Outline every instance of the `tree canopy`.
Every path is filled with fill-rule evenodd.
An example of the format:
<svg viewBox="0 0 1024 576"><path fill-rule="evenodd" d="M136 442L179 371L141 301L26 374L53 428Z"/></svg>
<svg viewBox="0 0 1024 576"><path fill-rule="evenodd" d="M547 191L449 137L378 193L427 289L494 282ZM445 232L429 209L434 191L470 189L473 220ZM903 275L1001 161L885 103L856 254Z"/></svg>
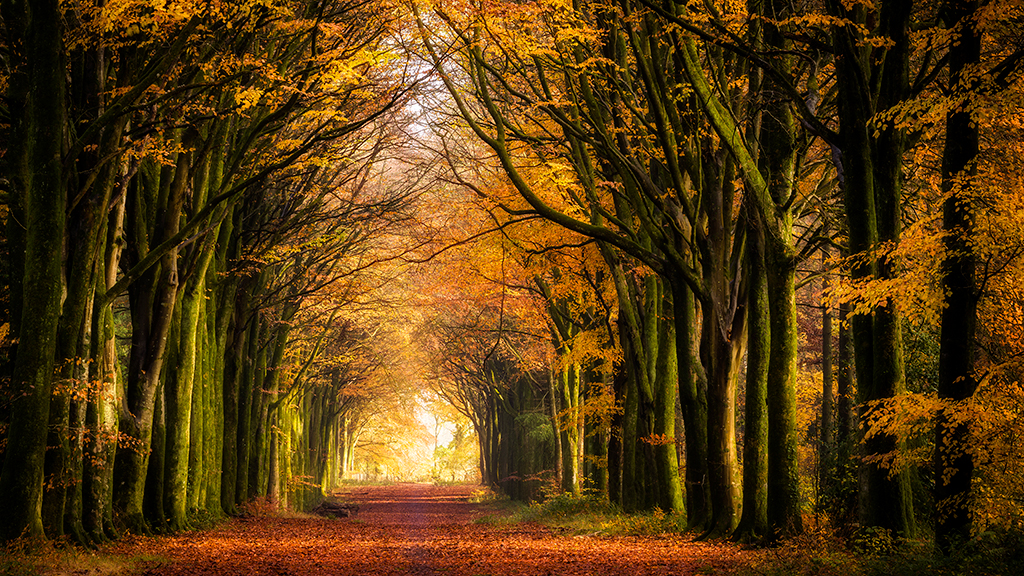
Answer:
<svg viewBox="0 0 1024 576"><path fill-rule="evenodd" d="M650 0L259 0L211 3L186 0L3 0L0 4L0 219L0 462L1 536L100 542L123 534L177 531L264 500L279 508L310 509L349 479L391 478L477 481L529 502L561 493L592 496L632 511L679 513L698 535L767 543L802 534L811 512L839 527L878 531L900 539L930 538L944 555L986 530L1022 530L1020 454L1024 247L1022 168L1024 33L1020 0L659 2Z"/></svg>

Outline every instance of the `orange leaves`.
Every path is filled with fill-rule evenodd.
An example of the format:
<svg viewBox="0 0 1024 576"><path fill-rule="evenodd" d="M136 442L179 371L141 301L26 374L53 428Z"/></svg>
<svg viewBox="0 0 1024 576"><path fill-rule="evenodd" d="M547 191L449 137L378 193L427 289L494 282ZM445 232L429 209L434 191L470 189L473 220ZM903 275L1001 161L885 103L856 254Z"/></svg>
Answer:
<svg viewBox="0 0 1024 576"><path fill-rule="evenodd" d="M845 269L869 264L874 260L888 260L899 272L890 278L867 278L854 280L844 275L828 297L834 303L848 302L852 304L854 314L870 314L876 306L893 303L901 314L916 324L937 324L942 305L941 288L937 283L936 271L944 253L941 234L937 230L937 214L909 226L905 229L898 244L886 243L873 253L856 254L849 257L842 263Z"/></svg>
<svg viewBox="0 0 1024 576"><path fill-rule="evenodd" d="M928 462L932 452L931 446L926 442L934 429L934 414L944 404L933 394L907 394L868 402L862 413L861 425L865 442L876 436L885 436L897 439L900 445L890 453L870 455L864 459L888 470L891 477L897 473Z"/></svg>
<svg viewBox="0 0 1024 576"><path fill-rule="evenodd" d="M965 426L970 430L966 444L960 447L974 457L977 495L972 509L981 531L988 526L1007 526L1024 518L1024 511L1018 504L1024 492L1024 482L1019 473L1019 463L1024 460L1024 448L1019 440L1024 422L1024 389L1018 381L1008 381L1000 375L992 375L984 380L977 393L970 399L963 401L940 400L933 394L904 394L884 400L870 402L865 406L862 425L865 441L881 435L895 439L897 446L892 452L871 456L867 461L876 463L894 474L898 471L932 464L933 450L932 437L938 412L942 411L947 427ZM932 473L948 479L957 470L952 462L940 462Z"/></svg>
<svg viewBox="0 0 1024 576"><path fill-rule="evenodd" d="M533 523L506 524L503 511L470 502L475 486L436 487L418 483L389 486L362 486L341 495L361 506L356 520L272 517L265 508L254 506L259 517L235 520L212 531L118 542L109 552L135 557L164 557L164 563L146 566L146 573L156 576L240 573L289 574L294 576L375 574L384 576L440 572L454 576L536 574L631 576L663 576L673 574L729 573L756 554L734 546L703 542L693 542L677 536L641 537L613 537L564 533ZM649 534L658 535L666 515L657 512L651 517L635 517L636 528L650 527ZM491 522L475 521L487 517Z"/></svg>
<svg viewBox="0 0 1024 576"><path fill-rule="evenodd" d="M663 434L652 434L638 438L642 442L654 446L668 445L675 444L675 438L667 436Z"/></svg>

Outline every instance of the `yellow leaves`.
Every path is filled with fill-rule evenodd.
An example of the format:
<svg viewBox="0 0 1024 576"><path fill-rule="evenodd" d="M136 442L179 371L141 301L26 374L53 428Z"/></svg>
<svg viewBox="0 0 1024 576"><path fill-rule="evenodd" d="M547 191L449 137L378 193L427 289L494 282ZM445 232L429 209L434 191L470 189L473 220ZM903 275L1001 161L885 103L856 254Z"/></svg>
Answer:
<svg viewBox="0 0 1024 576"><path fill-rule="evenodd" d="M100 27L105 32L125 31L129 34L135 34L155 31L159 28L174 23L180 23L194 16L202 13L199 3L188 1L146 0L111 0L103 4L99 17Z"/></svg>
<svg viewBox="0 0 1024 576"><path fill-rule="evenodd" d="M239 107L239 112L244 112L258 104L263 95L263 91L255 87L249 87L240 91L235 94L235 100Z"/></svg>
<svg viewBox="0 0 1024 576"><path fill-rule="evenodd" d="M872 120L873 137L878 138L881 130L886 127L902 131L913 130L920 131L929 137L933 137L940 132L944 125L946 116L951 107L951 100L947 97L939 95L925 95L917 98L906 100L889 109L878 112Z"/></svg>
<svg viewBox="0 0 1024 576"><path fill-rule="evenodd" d="M869 266L874 262L887 262L895 271L889 278L872 277L859 279L843 277L827 299L835 303L845 302L853 304L853 314L871 314L875 308L892 304L905 317L916 324L937 324L942 307L942 293L937 273L944 253L941 234L938 230L941 214L933 213L929 217L918 220L905 229L898 244L886 243L873 252L851 255L842 262L843 268L852 269L862 266Z"/></svg>
<svg viewBox="0 0 1024 576"><path fill-rule="evenodd" d="M1024 390L1019 381L1009 381L1001 376L989 374L973 398L962 401L941 400L934 394L903 394L892 398L869 402L863 408L864 418L862 424L865 441L883 437L892 439L895 447L891 452L875 455L865 459L889 470L890 474L912 467L927 467L932 464L936 415L942 411L947 427L964 426L970 431L961 448L973 456L977 493L972 508L980 530L993 525L1003 526L1024 516L1024 512L1017 503L1024 494L1024 480L1018 472L1024 453L1020 438L1024 430ZM956 471L953 462L941 462L933 473L948 478Z"/></svg>
<svg viewBox="0 0 1024 576"><path fill-rule="evenodd" d="M210 3L199 0L109 0L103 3L81 0L65 0L61 3L66 9L75 11L78 18L68 40L68 45L73 48L94 47L102 40L114 44L127 41L140 45L162 42L181 29L184 24L196 18L215 19L217 12Z"/></svg>
<svg viewBox="0 0 1024 576"><path fill-rule="evenodd" d="M818 28L834 28L856 25L849 20L821 12L807 12L779 20L775 20L770 18L762 18L764 21L769 22L781 28L805 29ZM869 32L866 28L858 26L859 31L866 36Z"/></svg>
<svg viewBox="0 0 1024 576"><path fill-rule="evenodd" d="M934 415L945 404L933 394L914 394L909 393L870 402L861 407L862 415L861 424L864 442L877 438L891 438L895 446L890 452L873 454L864 457L864 461L888 470L890 477L895 476L898 472L925 465L930 461L933 449L929 441L934 430Z"/></svg>
<svg viewBox="0 0 1024 576"><path fill-rule="evenodd" d="M594 329L581 331L565 343L561 352L555 360L555 366L560 370L566 370L573 366L594 364L601 366L610 367L621 360L621 350L616 342L609 342L609 336L602 326Z"/></svg>
<svg viewBox="0 0 1024 576"><path fill-rule="evenodd" d="M591 28L586 28L579 26L573 26L569 27L562 27L556 30L555 35L555 42L558 44L563 43L587 45L598 41L599 37L597 31Z"/></svg>

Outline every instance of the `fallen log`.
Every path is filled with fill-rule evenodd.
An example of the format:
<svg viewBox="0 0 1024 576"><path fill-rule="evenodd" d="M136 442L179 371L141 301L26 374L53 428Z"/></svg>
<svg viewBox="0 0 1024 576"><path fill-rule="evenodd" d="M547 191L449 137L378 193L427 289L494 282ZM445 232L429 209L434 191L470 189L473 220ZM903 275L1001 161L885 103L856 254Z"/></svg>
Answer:
<svg viewBox="0 0 1024 576"><path fill-rule="evenodd" d="M311 510L311 513L325 517L345 517L354 516L359 511L359 506L355 504L346 504L324 501Z"/></svg>

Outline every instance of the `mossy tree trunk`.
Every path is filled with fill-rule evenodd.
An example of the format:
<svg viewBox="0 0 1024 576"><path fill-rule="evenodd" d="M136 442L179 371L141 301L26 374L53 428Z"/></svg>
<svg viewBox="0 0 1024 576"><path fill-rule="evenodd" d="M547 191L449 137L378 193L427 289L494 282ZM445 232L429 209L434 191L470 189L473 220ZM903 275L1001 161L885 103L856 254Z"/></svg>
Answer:
<svg viewBox="0 0 1024 576"><path fill-rule="evenodd" d="M116 486L117 504L129 529L135 532L144 532L146 528L143 507L157 389L163 375L163 364L178 295L178 251L175 247L161 256L158 271L147 272L129 290L132 314L133 334L125 392L120 411L120 428L132 441L119 450L116 460ZM191 166L191 153L184 152L177 155L176 164L162 169L154 167L140 173L128 206L128 214L131 263L139 262L151 247L148 238L156 239L156 245L178 232Z"/></svg>
<svg viewBox="0 0 1024 576"><path fill-rule="evenodd" d="M66 181L62 158L66 127L64 30L63 17L57 0L6 0L0 5L6 29L13 47L7 94L12 141L21 142L4 157L4 169L11 183L9 229L12 283L11 308L11 332L17 339L10 386L16 392L7 437L7 445L0 478L0 498L6 504L0 525L0 538L8 539L24 535L35 538L43 536L42 510L44 466L58 326L63 288L62 252L66 219Z"/></svg>
<svg viewBox="0 0 1024 576"><path fill-rule="evenodd" d="M756 220L751 219L746 249L748 340L745 388L743 452L743 508L740 521L733 537L741 541L754 541L766 535L768 530L768 429L767 386L770 361L771 332L768 289L763 230Z"/></svg>
<svg viewBox="0 0 1024 576"><path fill-rule="evenodd" d="M852 23L836 29L837 77L842 95L838 105L842 154L841 170L851 254L867 254L880 248L884 242L898 242L900 231L901 170L906 139L896 127L886 124L875 130L871 124L875 114L889 109L909 96L909 68L911 3L888 2L869 14L865 6L856 6L849 10L839 2L829 2L831 13ZM864 408L869 401L891 398L905 390L900 319L893 302L887 301L875 306L870 315L858 314L851 319L851 331L854 349L858 403ZM859 512L861 525L888 529L901 536L912 537L915 531L912 499L907 471L890 471L876 462L865 462L860 469ZM892 279L895 273L892 262L883 257L865 258L850 271L855 279ZM863 445L864 456L887 454L898 448L896 439L884 434L876 434ZM890 44L876 53L862 41L861 32L869 23L874 24L874 32L888 39ZM863 421L868 415L862 407L859 415Z"/></svg>

